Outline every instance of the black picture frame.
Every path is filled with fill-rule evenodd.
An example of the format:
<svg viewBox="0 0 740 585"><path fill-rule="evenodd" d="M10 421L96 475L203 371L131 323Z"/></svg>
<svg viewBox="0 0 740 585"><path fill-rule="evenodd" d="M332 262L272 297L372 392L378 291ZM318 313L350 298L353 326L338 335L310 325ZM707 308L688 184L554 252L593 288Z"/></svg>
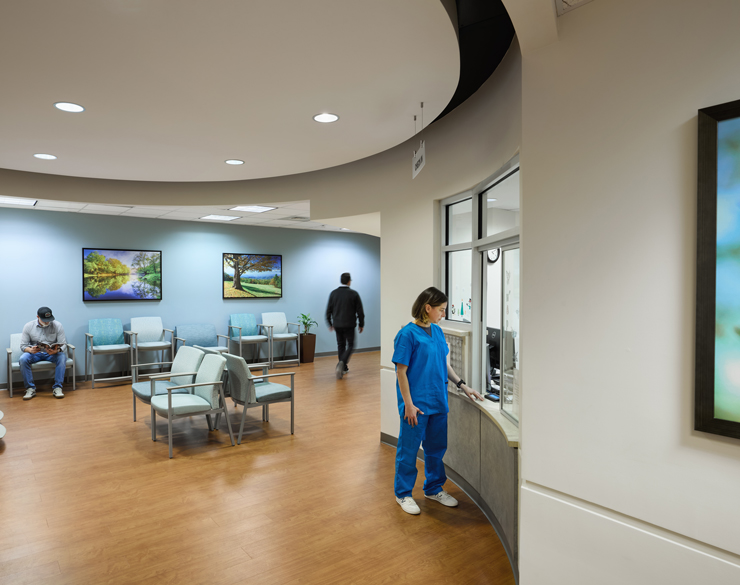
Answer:
<svg viewBox="0 0 740 585"><path fill-rule="evenodd" d="M162 301L163 296L162 289L162 250L156 250L99 248L82 248L82 302ZM91 254L96 254L105 260L95 262L90 258ZM94 264L98 265L103 272L91 274Z"/></svg>
<svg viewBox="0 0 740 585"><path fill-rule="evenodd" d="M725 170L728 157L733 157L733 151L725 146L728 142L725 138L729 128L735 128L734 124L720 128L722 122L740 119L740 100L698 110L697 236L696 297L695 384L695 430L740 439L740 412L735 416L734 407L730 410L722 404L726 399L724 370L717 370L717 359L722 365L728 354L728 342L724 336L737 336L740 342L740 330L726 327L720 320L728 314L724 291L726 287L724 277L720 289L722 301L718 303L718 255L722 264L720 270L724 276L728 261L734 262L734 256L728 260L728 249L723 236L718 240L718 210L725 200L727 177ZM740 142L737 153L738 167L738 186L740 189ZM740 310L740 294L736 305ZM720 181L720 167L723 173ZM737 357L740 364L740 350Z"/></svg>
<svg viewBox="0 0 740 585"><path fill-rule="evenodd" d="M282 298L282 279L283 275L282 268L282 255L278 254L222 253L222 300L273 299ZM239 271L236 266L228 261L236 261L238 259L247 262ZM241 272L239 281L241 290L237 290L233 284L236 273ZM244 281L241 274L254 274Z"/></svg>

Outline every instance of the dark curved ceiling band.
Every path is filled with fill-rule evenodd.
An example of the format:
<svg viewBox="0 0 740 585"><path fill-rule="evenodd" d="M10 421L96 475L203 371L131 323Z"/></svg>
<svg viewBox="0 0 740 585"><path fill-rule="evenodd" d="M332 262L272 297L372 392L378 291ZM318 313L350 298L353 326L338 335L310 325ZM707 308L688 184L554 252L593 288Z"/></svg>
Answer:
<svg viewBox="0 0 740 585"><path fill-rule="evenodd" d="M441 118L453 110L479 89L500 63L510 46L514 36L514 27L505 8L500 0L456 0L458 21L458 38L460 53L460 77L457 88L450 102L437 119Z"/></svg>

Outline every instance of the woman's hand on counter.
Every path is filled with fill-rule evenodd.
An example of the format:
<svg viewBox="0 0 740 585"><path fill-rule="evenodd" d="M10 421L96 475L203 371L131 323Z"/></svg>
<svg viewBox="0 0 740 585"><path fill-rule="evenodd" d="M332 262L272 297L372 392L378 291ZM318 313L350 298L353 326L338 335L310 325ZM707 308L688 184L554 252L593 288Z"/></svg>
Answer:
<svg viewBox="0 0 740 585"><path fill-rule="evenodd" d="M472 400L479 400L483 401L484 400L483 396L476 391L469 388L466 384L462 384L460 388L463 390L466 396Z"/></svg>

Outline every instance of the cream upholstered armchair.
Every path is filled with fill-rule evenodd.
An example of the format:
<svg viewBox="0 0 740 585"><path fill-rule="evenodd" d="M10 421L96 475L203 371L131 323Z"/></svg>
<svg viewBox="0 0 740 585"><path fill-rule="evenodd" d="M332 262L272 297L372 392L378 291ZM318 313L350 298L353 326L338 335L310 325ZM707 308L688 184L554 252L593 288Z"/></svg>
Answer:
<svg viewBox="0 0 740 585"><path fill-rule="evenodd" d="M132 365L134 382L137 382L142 368L150 366L160 366L160 373L162 370L162 366L171 364L174 356L174 349L175 343L173 330L164 328L160 317L136 317L131 319L132 344L133 348L134 361ZM148 363L139 363L139 352L161 352L161 360ZM165 351L169 351L170 361L164 361ZM166 341L166 333L170 333L170 340Z"/></svg>
<svg viewBox="0 0 740 585"><path fill-rule="evenodd" d="M253 376L245 360L241 357L226 353L224 356L227 360L228 374L227 384L231 398L235 404L243 406L243 409L237 444L241 443L246 417L247 408L263 407L262 421L269 421L269 405L284 402L290 402L291 418L291 434L294 434L294 372L283 372L275 374L267 374L268 369L266 365L262 365L262 374L257 378ZM274 379L283 376L290 376L290 386L274 383Z"/></svg>
<svg viewBox="0 0 740 585"><path fill-rule="evenodd" d="M13 374L20 371L20 358L23 352L21 350L21 343L22 333L10 334L10 347L6 349L7 357L7 368L9 397L13 397ZM72 368L72 381L73 391L76 387L75 345L67 343L68 352L66 362L66 368ZM53 371L56 367L54 363L46 361L41 361L31 365L32 372L41 371Z"/></svg>
<svg viewBox="0 0 740 585"><path fill-rule="evenodd" d="M183 347L176 355L170 372L151 376L149 381L132 383L133 403L133 420L136 421L136 404L137 400L149 405L151 401L151 397L157 395L167 395L167 387L172 387L193 382L205 354L202 350L190 347ZM187 393L188 389L182 388L176 393ZM152 415L152 427L156 423Z"/></svg>
<svg viewBox="0 0 740 585"><path fill-rule="evenodd" d="M270 312L268 313L262 313L262 321L268 329L268 333L270 337L270 366L274 368L276 363L295 363L300 367L300 325L297 323L288 322L284 312ZM287 348L289 342L295 342L296 346L296 359L285 359ZM275 360L275 343L282 343L282 359L278 361ZM295 326L295 331L290 331L291 326Z"/></svg>
<svg viewBox="0 0 740 585"><path fill-rule="evenodd" d="M209 430L214 430L210 423L210 416L214 414L224 414L232 446L235 444L232 430L229 419L223 388L223 376L226 363L226 359L220 355L208 354L203 357L194 382L177 386L170 386L166 388L167 395L157 395L151 396L150 401L153 416L158 415L168 419L169 458L173 457L172 423L175 419L200 415L205 415L209 421ZM153 419L152 430L152 439L156 441L156 423ZM187 389L188 393L176 393L182 389Z"/></svg>

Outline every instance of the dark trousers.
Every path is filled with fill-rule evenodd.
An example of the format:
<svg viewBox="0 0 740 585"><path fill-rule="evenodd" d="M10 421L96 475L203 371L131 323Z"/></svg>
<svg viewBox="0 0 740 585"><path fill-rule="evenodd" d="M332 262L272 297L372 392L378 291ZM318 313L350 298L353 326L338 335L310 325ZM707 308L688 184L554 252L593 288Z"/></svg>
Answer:
<svg viewBox="0 0 740 585"><path fill-rule="evenodd" d="M338 349L338 355L339 361L342 361L346 365L349 361L354 348L355 331L355 327L335 327Z"/></svg>

